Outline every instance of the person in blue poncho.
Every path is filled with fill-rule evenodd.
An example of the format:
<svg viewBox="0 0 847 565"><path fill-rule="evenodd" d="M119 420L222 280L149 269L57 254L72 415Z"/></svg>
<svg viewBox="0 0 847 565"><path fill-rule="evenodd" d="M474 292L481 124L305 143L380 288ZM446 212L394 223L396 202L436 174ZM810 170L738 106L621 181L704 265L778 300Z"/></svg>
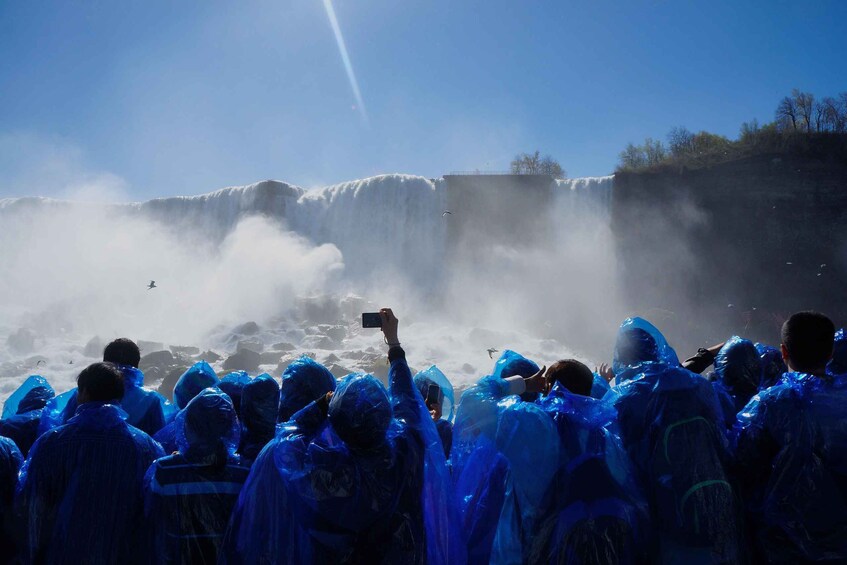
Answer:
<svg viewBox="0 0 847 565"><path fill-rule="evenodd" d="M218 384L218 388L229 396L238 417L241 418L241 398L244 386L252 380L246 371L234 371L223 377Z"/></svg>
<svg viewBox="0 0 847 565"><path fill-rule="evenodd" d="M143 503L142 490L144 473L154 460L164 455L160 446L145 433L127 424L119 403L124 391L123 374L111 363L95 363L82 371L78 378L78 407L75 415L64 425L48 431L36 441L21 471L18 503L23 522L21 539L23 561L29 563L134 563L144 560L146 548L143 538Z"/></svg>
<svg viewBox="0 0 847 565"><path fill-rule="evenodd" d="M516 394L520 395L522 400L527 401L533 401L537 399L542 389L537 389L527 390L526 386L527 382L526 379L538 375L539 371L543 372L535 362L512 350L505 350L495 364L492 374L493 377L505 380L509 382L511 386L509 390L509 394ZM543 377L538 377L538 382L543 384Z"/></svg>
<svg viewBox="0 0 847 565"><path fill-rule="evenodd" d="M116 364L124 375L125 393L121 401L121 406L127 415L127 423L142 430L150 435L154 435L161 430L177 411L160 393L143 388L144 374L138 368L140 361L140 350L134 342L127 338L118 338L109 343L104 349L103 361ZM40 426L40 432L67 422L76 413L77 403L77 390L73 389L55 399L47 408L46 425Z"/></svg>
<svg viewBox="0 0 847 565"><path fill-rule="evenodd" d="M712 383L722 407L727 428L732 429L737 415L757 392L761 381L762 371L761 360L753 342L734 335L721 349L716 357L715 364L715 379Z"/></svg>
<svg viewBox="0 0 847 565"><path fill-rule="evenodd" d="M262 374L243 386L241 410L242 436L237 452L248 462L252 462L261 450L275 435L280 393L280 388L276 381L267 374Z"/></svg>
<svg viewBox="0 0 847 565"><path fill-rule="evenodd" d="M454 393L452 385L445 375L434 365L429 368L415 375L414 381L433 419L444 450L445 458L449 459L452 442L453 427L452 423L454 403Z"/></svg>
<svg viewBox="0 0 847 565"><path fill-rule="evenodd" d="M225 542L224 563L462 563L461 536L449 518L447 472L435 428L412 381L412 377L397 337L397 321L390 309L382 309L382 329L389 346L389 393L374 376L359 374L347 375L335 390L293 415L282 427L277 437L259 454L237 504Z"/></svg>
<svg viewBox="0 0 847 565"><path fill-rule="evenodd" d="M560 453L558 469L547 492L529 552L524 561L530 563L648 563L649 559L650 526L647 505L634 478L630 462L619 440L612 431L616 417L614 408L590 396L595 377L587 366L573 359L553 362L546 374L550 390L538 404L554 422L559 436Z"/></svg>
<svg viewBox="0 0 847 565"><path fill-rule="evenodd" d="M506 381L489 376L464 392L457 411L451 455L453 486L462 521L462 530L467 544L467 561L469 565L485 565L490 563L493 545L506 495L510 474L509 462L495 444L499 413L498 400L508 394L509 385Z"/></svg>
<svg viewBox="0 0 847 565"><path fill-rule="evenodd" d="M759 354L762 365L762 377L758 387L760 391L771 387L777 384L788 370L783 359L781 351L777 348L759 343L755 344L756 349Z"/></svg>
<svg viewBox="0 0 847 565"><path fill-rule="evenodd" d="M152 563L216 564L226 527L240 491L249 473L249 468L235 452L239 437L239 424L231 399L218 389L208 388L193 398L176 419L178 453L154 461L147 472L145 480L145 510L147 526L152 534Z"/></svg>
<svg viewBox="0 0 847 565"><path fill-rule="evenodd" d="M328 369L310 357L304 355L290 364L282 374L278 418L278 422L286 422L297 412L312 402L326 395L325 393L336 390L336 380Z"/></svg>
<svg viewBox="0 0 847 565"><path fill-rule="evenodd" d="M219 379L210 365L204 361L199 361L183 373L178 380L174 390L174 400L177 408L181 410L198 394L207 387L218 387ZM154 435L154 439L159 442L167 453L172 453L177 449L176 440L176 430L175 421L172 421Z"/></svg>
<svg viewBox="0 0 847 565"><path fill-rule="evenodd" d="M727 455L722 412L711 384L705 379L681 367L675 352L656 328L641 317L624 320L619 330L613 366L619 384L604 398L616 408L622 442L636 470L636 478L644 488L651 512L651 520L658 533L658 555L663 562L710 563L736 563L742 558L739 548L739 525L735 494L726 474Z"/></svg>
<svg viewBox="0 0 847 565"><path fill-rule="evenodd" d="M790 372L780 383L762 392L739 414L733 437L736 472L740 482L756 552L754 561L774 563L847 563L847 402L847 375L827 374L827 363L832 356L834 325L826 316L815 312L801 312L793 315L783 324L781 349Z"/></svg>
<svg viewBox="0 0 847 565"><path fill-rule="evenodd" d="M49 383L42 376L34 375L28 378L10 397L4 406L4 419L0 424L0 435L12 439L25 458L38 436L38 431L43 409L51 399L55 397L55 393ZM6 416L7 409L10 414Z"/></svg>
<svg viewBox="0 0 847 565"><path fill-rule="evenodd" d="M18 473L23 463L23 456L13 440L5 437L0 437L0 562L12 562L18 551L18 544L15 533L16 526L13 511L13 498L18 482Z"/></svg>
<svg viewBox="0 0 847 565"><path fill-rule="evenodd" d="M827 374L835 376L843 375L847 374L847 337L843 328L835 332L832 357L827 366Z"/></svg>

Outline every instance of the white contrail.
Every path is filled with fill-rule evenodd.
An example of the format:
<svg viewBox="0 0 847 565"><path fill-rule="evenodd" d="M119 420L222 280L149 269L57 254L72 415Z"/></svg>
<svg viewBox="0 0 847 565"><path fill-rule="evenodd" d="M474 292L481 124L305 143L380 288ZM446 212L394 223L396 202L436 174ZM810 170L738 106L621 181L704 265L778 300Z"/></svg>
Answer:
<svg viewBox="0 0 847 565"><path fill-rule="evenodd" d="M364 103L346 47L331 0L322 0L332 28L353 93L356 100L357 106L365 123L369 122Z"/></svg>

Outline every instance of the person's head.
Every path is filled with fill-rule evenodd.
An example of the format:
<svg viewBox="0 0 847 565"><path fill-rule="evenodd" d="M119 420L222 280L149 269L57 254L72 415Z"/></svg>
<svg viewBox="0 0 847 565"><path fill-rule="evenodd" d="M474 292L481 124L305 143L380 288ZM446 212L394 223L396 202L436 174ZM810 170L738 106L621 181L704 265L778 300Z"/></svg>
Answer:
<svg viewBox="0 0 847 565"><path fill-rule="evenodd" d="M781 347L783 357L787 365L792 371L813 374L824 374L827 363L832 356L833 350L835 327L832 321L821 313L810 311L794 313L782 326L781 337L782 342Z"/></svg>
<svg viewBox="0 0 847 565"><path fill-rule="evenodd" d="M229 396L236 411L240 418L241 404L241 398L244 386L251 381L249 375L244 371L236 371L228 374L221 379L217 387Z"/></svg>
<svg viewBox="0 0 847 565"><path fill-rule="evenodd" d="M383 385L374 376L360 373L348 375L341 380L329 404L328 417L334 431L352 449L367 449L383 444L392 417L392 410L389 398Z"/></svg>
<svg viewBox="0 0 847 565"><path fill-rule="evenodd" d="M266 435L272 437L276 425L280 392L280 388L276 381L267 374L262 374L243 386L241 401L241 418L245 428L255 435Z"/></svg>
<svg viewBox="0 0 847 565"><path fill-rule="evenodd" d="M328 369L308 356L302 356L287 367L282 375L278 414L278 422L288 421L295 413L314 401L324 396L328 392L336 390L336 380Z"/></svg>
<svg viewBox="0 0 847 565"><path fill-rule="evenodd" d="M551 387L557 382L571 392L571 393L584 396L590 396L594 378L592 371L584 364L574 359L567 359L554 362L547 370L546 373L548 384Z"/></svg>
<svg viewBox="0 0 847 565"><path fill-rule="evenodd" d="M118 338L108 344L105 348L103 354L103 361L113 363L117 365L124 365L138 368L140 360L140 351L136 343L127 338Z"/></svg>
<svg viewBox="0 0 847 565"><path fill-rule="evenodd" d="M719 381L732 391L739 393L754 394L761 382L762 374L762 363L758 352L751 341L734 335L730 340L727 341L718 353L715 360L715 372Z"/></svg>
<svg viewBox="0 0 847 565"><path fill-rule="evenodd" d="M619 333L615 349L615 361L625 366L633 366L643 362L659 361L658 346L654 338L646 331L640 328L631 328Z"/></svg>
<svg viewBox="0 0 847 565"><path fill-rule="evenodd" d="M200 458L219 453L224 449L230 452L234 452L238 443L239 427L237 416L229 396L215 388L207 388L194 397L177 416L177 444L179 451L190 459Z"/></svg>
<svg viewBox="0 0 847 565"><path fill-rule="evenodd" d="M174 389L174 399L178 408L181 409L185 408L190 401L205 388L217 386L219 381L213 369L204 360L196 363L181 375Z"/></svg>
<svg viewBox="0 0 847 565"><path fill-rule="evenodd" d="M90 365L81 372L77 379L78 394L77 399L78 404L83 404L87 402L103 402L118 401L122 399L124 394L124 378L117 366L111 363L99 362Z"/></svg>

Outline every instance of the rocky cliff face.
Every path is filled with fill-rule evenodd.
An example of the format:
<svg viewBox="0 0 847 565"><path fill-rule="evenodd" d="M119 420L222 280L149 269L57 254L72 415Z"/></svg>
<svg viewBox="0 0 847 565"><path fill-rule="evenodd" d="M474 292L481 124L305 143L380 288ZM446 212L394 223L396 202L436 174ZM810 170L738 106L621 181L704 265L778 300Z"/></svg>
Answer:
<svg viewBox="0 0 847 565"><path fill-rule="evenodd" d="M746 332L749 337L777 342L778 328L786 314L801 309L819 309L843 325L847 318L847 162L761 156L700 170L653 173L618 173L615 178L611 216L627 299L637 312L655 311L657 316L693 341L721 337L726 331Z"/></svg>

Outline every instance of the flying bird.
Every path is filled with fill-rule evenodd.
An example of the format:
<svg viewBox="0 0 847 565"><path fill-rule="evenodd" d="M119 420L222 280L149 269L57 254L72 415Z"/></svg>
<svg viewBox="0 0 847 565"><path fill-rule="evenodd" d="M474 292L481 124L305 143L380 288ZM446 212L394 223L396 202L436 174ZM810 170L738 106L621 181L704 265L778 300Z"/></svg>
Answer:
<svg viewBox="0 0 847 565"><path fill-rule="evenodd" d="M493 354L497 352L499 352L499 350L494 348L488 348L487 351L489 355L490 358L493 359Z"/></svg>
<svg viewBox="0 0 847 565"><path fill-rule="evenodd" d="M446 215L452 215L452 212L448 211L450 210L446 210L442 213L442 217L446 217Z"/></svg>
<svg viewBox="0 0 847 565"><path fill-rule="evenodd" d="M150 290L157 287L154 280L151 280L149 284L148 285L147 290Z"/></svg>

